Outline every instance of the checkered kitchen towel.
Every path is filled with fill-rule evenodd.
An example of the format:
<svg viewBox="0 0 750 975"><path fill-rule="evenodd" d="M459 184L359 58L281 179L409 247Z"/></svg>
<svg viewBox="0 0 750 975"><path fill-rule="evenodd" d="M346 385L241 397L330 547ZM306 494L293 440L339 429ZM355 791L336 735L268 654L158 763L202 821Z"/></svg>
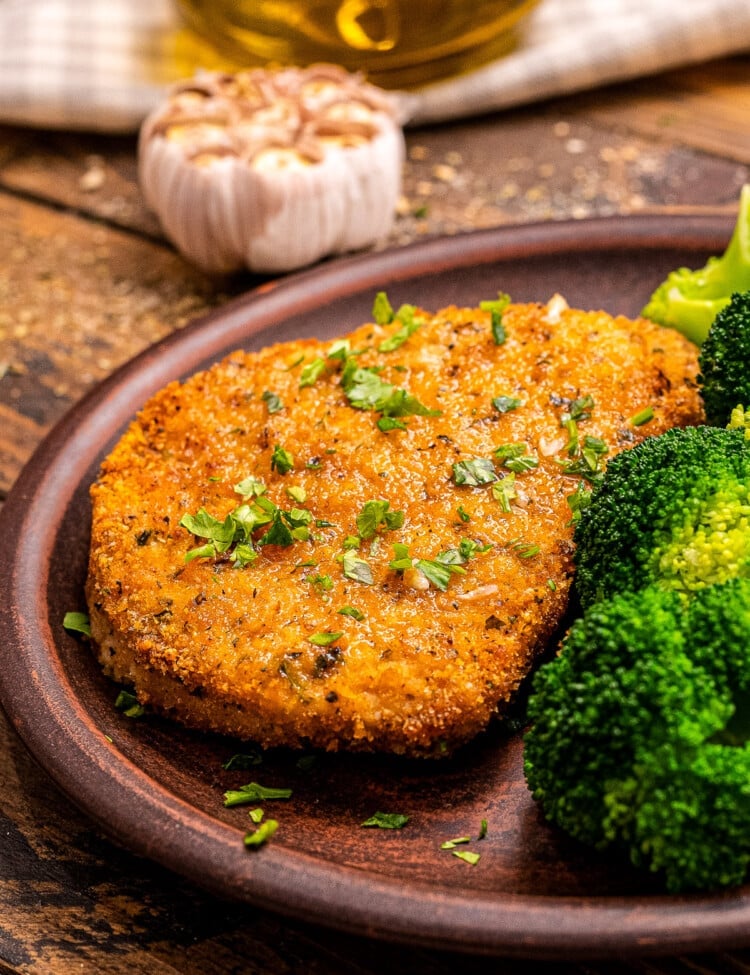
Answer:
<svg viewBox="0 0 750 975"><path fill-rule="evenodd" d="M750 0L542 0L523 26L520 44L512 54L472 73L401 97L405 118L414 123L449 119L500 109L620 80L657 73L681 65L750 50ZM168 49L178 21L173 0L0 0L0 121L33 126L120 132L135 131L148 110L162 98L170 73Z"/></svg>

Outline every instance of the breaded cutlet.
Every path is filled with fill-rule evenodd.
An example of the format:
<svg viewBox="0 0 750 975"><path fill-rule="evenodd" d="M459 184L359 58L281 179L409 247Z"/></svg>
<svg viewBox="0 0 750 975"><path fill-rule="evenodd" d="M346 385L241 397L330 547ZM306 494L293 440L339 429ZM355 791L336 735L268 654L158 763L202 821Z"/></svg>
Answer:
<svg viewBox="0 0 750 975"><path fill-rule="evenodd" d="M295 340L252 353L239 351L181 384L174 382L149 400L105 462L92 489L93 522L87 595L96 650L107 675L132 685L141 702L194 728L209 729L272 746L381 750L410 755L445 755L480 732L508 702L559 624L567 607L572 577L572 517L611 455L669 427L702 421L696 348L679 334L646 321L573 310L556 298L549 303L407 312L390 324L367 323L340 341Z"/></svg>

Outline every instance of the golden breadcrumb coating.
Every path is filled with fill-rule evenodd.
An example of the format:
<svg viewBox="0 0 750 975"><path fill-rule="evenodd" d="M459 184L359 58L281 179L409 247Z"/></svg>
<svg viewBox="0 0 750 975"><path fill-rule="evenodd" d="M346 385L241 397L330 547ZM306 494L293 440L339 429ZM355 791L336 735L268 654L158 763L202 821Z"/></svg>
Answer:
<svg viewBox="0 0 750 975"><path fill-rule="evenodd" d="M413 755L442 754L475 736L508 701L557 627L566 608L573 571L570 497L587 481L579 474L647 436L702 421L696 348L677 333L649 322L569 309L555 302L507 306L493 335L491 310L449 307L436 314L417 312L423 324L391 352L379 348L402 324L366 324L348 336L350 356L337 343L306 340L274 345L256 353L237 352L182 384L173 383L150 400L104 463L93 493L93 525L87 595L97 652L108 675L133 684L139 700L190 725L255 740L261 745L382 750ZM208 543L179 523L202 509L220 522L240 506L256 504L247 477L256 478L270 522L253 531L249 545L187 559L185 554ZM380 429L384 407L364 409L351 385L355 368L364 384L390 383L436 414L395 417L404 429ZM455 483L468 473L497 479L485 484ZM363 510L377 518L357 523ZM234 488L245 480L244 497Z"/></svg>

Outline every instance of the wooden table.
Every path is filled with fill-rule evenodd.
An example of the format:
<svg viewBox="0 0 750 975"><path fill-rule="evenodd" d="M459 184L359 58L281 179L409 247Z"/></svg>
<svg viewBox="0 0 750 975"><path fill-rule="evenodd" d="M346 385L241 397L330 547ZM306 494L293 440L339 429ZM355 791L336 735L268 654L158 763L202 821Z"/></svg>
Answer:
<svg viewBox="0 0 750 975"><path fill-rule="evenodd" d="M146 211L138 191L133 139L0 128L0 500L4 497L35 447L60 416L87 390L144 347L258 282L246 275L218 285L188 267L162 237L156 219ZM114 845L86 820L37 767L4 719L0 719L0 973L179 973L190 975L241 972L255 975L368 973L531 972L540 968L530 963L454 956L334 934L241 906L226 904ZM422 238L520 222L644 212L734 212L739 188L750 176L750 57L741 57L603 91L495 116L409 132L404 194L390 247ZM750 949L711 957L549 964L546 970L562 972L750 973Z"/></svg>

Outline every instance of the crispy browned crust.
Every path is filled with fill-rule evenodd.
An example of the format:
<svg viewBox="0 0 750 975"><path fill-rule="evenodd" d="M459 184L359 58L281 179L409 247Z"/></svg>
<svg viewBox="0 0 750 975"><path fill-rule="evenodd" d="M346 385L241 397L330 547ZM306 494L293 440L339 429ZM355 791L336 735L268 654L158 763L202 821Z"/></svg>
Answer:
<svg viewBox="0 0 750 975"><path fill-rule="evenodd" d="M133 684L140 700L194 727L216 730L270 745L379 749L408 754L439 753L473 737L510 698L566 609L572 573L571 511L567 500L579 481L561 472L569 437L560 422L569 400L591 393L596 404L579 431L606 440L611 454L667 427L700 422L696 349L676 333L640 319L634 322L597 312L563 311L559 321L542 305L511 305L502 316L507 340L496 345L485 310L449 308L433 316L398 350L381 354L376 346L398 326L365 325L349 337L362 366L382 365L381 376L442 414L407 418L408 430L383 433L375 426L379 414L352 408L340 386L340 364L328 359L325 374L312 386L299 388L301 368L330 350L330 343L303 341L272 346L257 354L235 353L214 367L152 397L109 457L93 490L93 529L87 589L94 641L107 674ZM288 487L302 487L314 519L312 538L287 547L265 545L254 564L237 570L229 558L184 560L197 542L178 522L202 507L221 519L241 501L232 487L250 474L264 480L270 500L289 509ZM516 475L517 497L505 513L489 487L456 486L450 476L455 461L490 456L505 443L525 443L539 468ZM382 498L406 517L402 528L383 532L357 552L372 566L372 586L346 578L341 563L344 539L357 533L356 518L365 501ZM398 573L389 567L393 542L406 543L412 556L431 560L467 537L491 545L440 591L415 572ZM270 468L276 443L293 454L295 469L283 475ZM499 395L517 396L524 405L503 415L491 403ZM334 650L309 643L310 635L341 631ZM654 420L635 428L629 418L650 405ZM284 409L269 413L263 391L279 394ZM362 621L338 613L347 604L364 613ZM330 590L315 583L314 576L330 576Z"/></svg>

